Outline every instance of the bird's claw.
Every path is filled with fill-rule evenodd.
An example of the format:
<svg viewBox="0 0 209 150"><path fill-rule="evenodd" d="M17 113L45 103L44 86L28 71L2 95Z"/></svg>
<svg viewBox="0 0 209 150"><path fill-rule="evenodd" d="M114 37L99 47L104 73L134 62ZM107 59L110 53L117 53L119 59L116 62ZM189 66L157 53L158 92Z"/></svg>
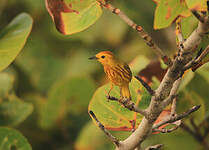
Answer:
<svg viewBox="0 0 209 150"><path fill-rule="evenodd" d="M107 96L106 94L107 102L109 102L111 98L111 96L109 94Z"/></svg>

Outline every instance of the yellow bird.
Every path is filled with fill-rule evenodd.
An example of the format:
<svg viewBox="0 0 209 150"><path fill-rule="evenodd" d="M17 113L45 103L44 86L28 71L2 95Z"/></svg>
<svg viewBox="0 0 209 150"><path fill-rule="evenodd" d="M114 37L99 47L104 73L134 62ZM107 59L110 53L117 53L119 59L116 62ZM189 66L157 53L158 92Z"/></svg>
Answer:
<svg viewBox="0 0 209 150"><path fill-rule="evenodd" d="M94 59L100 62L104 67L104 72L105 72L107 77L110 81L111 83L111 87L108 93L108 97L112 89L114 84L115 85L118 86L120 89L121 98L125 98L129 100L131 100L131 96L129 88L129 82L131 81L132 77L132 73L128 65L119 61L120 60L116 59L112 52L108 51L103 51L88 59Z"/></svg>

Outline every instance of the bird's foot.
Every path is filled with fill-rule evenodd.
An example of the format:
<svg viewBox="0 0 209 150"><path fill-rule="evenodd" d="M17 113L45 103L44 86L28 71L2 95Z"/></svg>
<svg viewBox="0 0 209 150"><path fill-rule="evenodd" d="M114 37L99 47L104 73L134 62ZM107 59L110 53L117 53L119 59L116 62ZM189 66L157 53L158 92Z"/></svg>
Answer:
<svg viewBox="0 0 209 150"><path fill-rule="evenodd" d="M123 104L123 106L125 106L129 105L130 99L126 98L127 97L122 97L122 99L121 97L119 101L121 101L119 102Z"/></svg>
<svg viewBox="0 0 209 150"><path fill-rule="evenodd" d="M119 99L115 97L108 95L106 95L106 97L109 103L109 100L116 101L120 100Z"/></svg>

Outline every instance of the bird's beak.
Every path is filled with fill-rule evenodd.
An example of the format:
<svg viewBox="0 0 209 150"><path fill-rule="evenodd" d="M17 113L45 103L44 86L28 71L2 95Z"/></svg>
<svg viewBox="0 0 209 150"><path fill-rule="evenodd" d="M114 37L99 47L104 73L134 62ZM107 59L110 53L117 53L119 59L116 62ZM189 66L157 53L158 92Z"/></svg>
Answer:
<svg viewBox="0 0 209 150"><path fill-rule="evenodd" d="M99 59L95 56L88 58L88 59L92 60L96 60Z"/></svg>

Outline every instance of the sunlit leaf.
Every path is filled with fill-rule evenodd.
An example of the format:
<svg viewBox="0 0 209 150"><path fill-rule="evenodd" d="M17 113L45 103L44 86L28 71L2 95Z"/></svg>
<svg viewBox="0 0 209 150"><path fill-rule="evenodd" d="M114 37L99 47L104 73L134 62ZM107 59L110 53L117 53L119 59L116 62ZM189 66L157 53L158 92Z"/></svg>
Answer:
<svg viewBox="0 0 209 150"><path fill-rule="evenodd" d="M6 128L1 127L0 130L0 150L32 150L31 146L30 145L27 140L21 133L14 129Z"/></svg>
<svg viewBox="0 0 209 150"><path fill-rule="evenodd" d="M191 14L186 5L185 1L179 0L160 0L160 1L157 5L155 12L154 25L154 29L159 29L167 27L179 16L182 16L187 17Z"/></svg>
<svg viewBox="0 0 209 150"><path fill-rule="evenodd" d="M67 35L82 31L83 30L87 28L94 23L101 16L102 12L102 10L99 4L96 0L87 0L83 1L77 0L45 0L46 6L46 7L54 22L58 31L62 33Z"/></svg>
<svg viewBox="0 0 209 150"><path fill-rule="evenodd" d="M97 89L92 98L89 105L89 110L92 110L107 129L114 130L118 130L129 131L139 125L141 120L143 116L134 112L130 111L122 106L117 102L112 101L108 101L106 98L106 93L110 88L110 84L107 84ZM144 109L145 107L146 109L149 104L151 96L150 95L135 78L133 78L130 84L130 91L132 96L132 100L138 107ZM115 87L111 92L110 95L119 98L120 96L119 88Z"/></svg>
<svg viewBox="0 0 209 150"><path fill-rule="evenodd" d="M27 103L22 101L15 97L11 97L9 101L4 101L0 103L0 125L3 126L15 126L21 123L22 122L32 113L33 109L33 105L31 103Z"/></svg>
<svg viewBox="0 0 209 150"><path fill-rule="evenodd" d="M189 9L199 11L207 11L207 0L185 0L187 5Z"/></svg>
<svg viewBox="0 0 209 150"><path fill-rule="evenodd" d="M7 67L15 58L21 50L23 47L31 30L32 26L32 19L28 14L24 13L22 13L12 20L11 23L2 30L0 32L0 71Z"/></svg>

